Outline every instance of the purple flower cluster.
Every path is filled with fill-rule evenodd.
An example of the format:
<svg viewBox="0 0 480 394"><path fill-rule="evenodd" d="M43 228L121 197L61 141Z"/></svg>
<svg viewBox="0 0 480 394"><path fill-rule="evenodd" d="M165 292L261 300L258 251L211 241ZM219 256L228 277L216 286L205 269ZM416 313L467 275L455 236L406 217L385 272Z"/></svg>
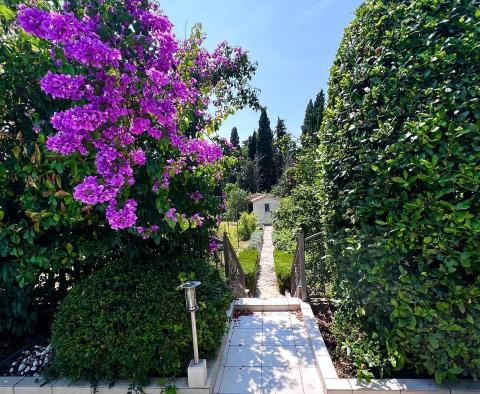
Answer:
<svg viewBox="0 0 480 394"><path fill-rule="evenodd" d="M199 203L203 196L201 192L197 190L197 191L194 192L190 194L190 198L196 203Z"/></svg>
<svg viewBox="0 0 480 394"><path fill-rule="evenodd" d="M176 210L175 208L171 208L166 212L165 217L168 219L174 222L177 222Z"/></svg>
<svg viewBox="0 0 480 394"><path fill-rule="evenodd" d="M204 222L204 218L197 213L191 217L191 219L198 227L202 227Z"/></svg>
<svg viewBox="0 0 480 394"><path fill-rule="evenodd" d="M55 98L60 98L78 100L82 98L84 94L84 90L86 89L86 77L82 76L74 76L63 74L55 74L49 71L40 81L40 84L43 91Z"/></svg>
<svg viewBox="0 0 480 394"><path fill-rule="evenodd" d="M88 158L94 156L96 174L87 177L74 188L74 198L86 204L108 203L106 216L113 230L134 227L142 237L157 231L159 227L137 225L137 201L127 197L134 185L137 168L153 163L147 172L152 178L152 192L157 194L160 188L169 189L171 178L185 171L202 171L202 167L213 166L222 158L222 148L215 143L183 133L189 113L203 120L197 127L204 127L209 118L210 90L202 88L199 81L215 74L220 68L233 69L243 52L237 48L231 49L224 42L211 54L201 47L203 37L195 37L180 44L174 36L170 20L158 11L156 6L140 0L126 0L125 9L127 14L114 30L104 19L109 16L93 11L96 7L86 7L84 17L80 19L70 12L49 12L36 8L19 6L18 22L26 32L51 42L53 53L64 53L54 60L60 65L64 60L81 65L84 71L79 75L62 74L49 71L40 81L43 91L55 98L81 101L78 105L53 115L51 123L57 132L47 138L46 147L65 156L77 152ZM203 226L204 218L199 213L186 215L198 226ZM171 207L165 214L166 219L176 222L178 213ZM190 196L196 204L204 197L198 190Z"/></svg>
<svg viewBox="0 0 480 394"><path fill-rule="evenodd" d="M220 247L220 244L217 238L213 237L212 239L211 237L208 247L209 251L212 253L216 252Z"/></svg>
<svg viewBox="0 0 480 394"><path fill-rule="evenodd" d="M39 37L46 39L57 45L63 45L64 51L67 59L76 61L84 65L99 68L106 66L114 66L118 65L121 55L119 51L102 42L98 35L93 29L94 27L92 23L80 21L71 13L48 12L35 8L29 8L22 5L19 9L18 20L23 29L28 32Z"/></svg>
<svg viewBox="0 0 480 394"><path fill-rule="evenodd" d="M123 208L117 210L117 204L115 200L111 200L106 210L106 216L113 230L114 229L123 229L131 227L134 225L137 219L136 213L137 203L134 199L128 199L124 204Z"/></svg>

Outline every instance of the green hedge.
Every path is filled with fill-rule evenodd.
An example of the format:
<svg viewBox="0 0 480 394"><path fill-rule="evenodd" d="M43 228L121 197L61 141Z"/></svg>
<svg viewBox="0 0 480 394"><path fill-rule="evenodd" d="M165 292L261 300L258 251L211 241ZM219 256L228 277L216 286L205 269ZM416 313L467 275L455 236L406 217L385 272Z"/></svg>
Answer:
<svg viewBox="0 0 480 394"><path fill-rule="evenodd" d="M259 267L259 252L256 250L249 249L245 250L241 250L238 256L240 263L245 274L245 278L246 286L249 290L249 294L252 295L255 293L256 289L257 278Z"/></svg>
<svg viewBox="0 0 480 394"><path fill-rule="evenodd" d="M192 357L192 342L190 317L185 308L184 292L177 287L184 281L194 279L200 280L202 284L198 291L197 327L200 353L202 357L212 356L218 348L226 327L227 319L226 312L231 299L228 289L215 267L203 260L189 258L181 261L160 262L143 260L137 265L117 262L95 273L72 288L60 307L52 328L53 363L49 374L53 377L59 376L75 379L87 378L91 381L119 379L133 379L141 383L151 376L169 377L173 375L185 376L187 364Z"/></svg>
<svg viewBox="0 0 480 394"><path fill-rule="evenodd" d="M274 267L278 285L280 290L283 294L286 290L290 290L291 278L291 269L294 257L291 253L277 250L274 250Z"/></svg>
<svg viewBox="0 0 480 394"><path fill-rule="evenodd" d="M322 219L325 235L326 261L336 274L336 293L343 301L336 315L336 326L344 345L349 348L360 372L368 376L367 368L379 373L398 368L408 368L423 374L434 375L437 381L461 375L480 377L480 6L477 0L366 1L357 11L355 19L346 31L331 71L326 118L320 134Z"/></svg>

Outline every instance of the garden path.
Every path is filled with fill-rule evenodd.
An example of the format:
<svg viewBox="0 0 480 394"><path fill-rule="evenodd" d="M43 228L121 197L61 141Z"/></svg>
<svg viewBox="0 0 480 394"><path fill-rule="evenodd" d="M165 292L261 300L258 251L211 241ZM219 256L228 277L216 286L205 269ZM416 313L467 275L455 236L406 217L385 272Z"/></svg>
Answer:
<svg viewBox="0 0 480 394"><path fill-rule="evenodd" d="M263 240L260 257L260 270L257 285L257 290L255 296L261 298L274 298L283 297L280 293L277 284L274 268L273 246L272 237L273 227L270 225L265 225L264 227Z"/></svg>
<svg viewBox="0 0 480 394"><path fill-rule="evenodd" d="M269 394L322 394L323 390L319 374L317 370L312 347L305 329L304 323L295 312L283 311L272 311L270 312L255 312L235 318L232 323L221 362L221 367L213 393L220 394L260 393Z"/></svg>

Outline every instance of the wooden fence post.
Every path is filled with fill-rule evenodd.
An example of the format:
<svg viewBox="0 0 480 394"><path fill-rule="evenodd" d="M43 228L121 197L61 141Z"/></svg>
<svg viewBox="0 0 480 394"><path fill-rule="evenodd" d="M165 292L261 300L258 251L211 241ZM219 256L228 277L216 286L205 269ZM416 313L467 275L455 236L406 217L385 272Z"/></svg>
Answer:
<svg viewBox="0 0 480 394"><path fill-rule="evenodd" d="M298 237L298 242L299 264L299 269L301 289L301 297L302 301L306 301L307 297L307 285L306 281L305 260L305 236L303 228Z"/></svg>
<svg viewBox="0 0 480 394"><path fill-rule="evenodd" d="M224 232L223 237L223 249L224 257L225 275L228 282L229 284L230 282L230 263L228 245L228 239L227 234L228 233Z"/></svg>

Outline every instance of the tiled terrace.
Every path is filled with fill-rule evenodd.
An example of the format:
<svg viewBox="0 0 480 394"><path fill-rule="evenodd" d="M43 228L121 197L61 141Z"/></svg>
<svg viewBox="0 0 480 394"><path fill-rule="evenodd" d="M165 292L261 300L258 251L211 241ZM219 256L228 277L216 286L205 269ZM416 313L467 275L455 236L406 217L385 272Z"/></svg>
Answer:
<svg viewBox="0 0 480 394"><path fill-rule="evenodd" d="M240 316L233 321L229 334L224 355L221 361L222 365L214 392L219 394L254 393L302 393L307 394L322 393L322 387L311 345L300 313L291 311L274 311L272 312L252 312L248 315Z"/></svg>

